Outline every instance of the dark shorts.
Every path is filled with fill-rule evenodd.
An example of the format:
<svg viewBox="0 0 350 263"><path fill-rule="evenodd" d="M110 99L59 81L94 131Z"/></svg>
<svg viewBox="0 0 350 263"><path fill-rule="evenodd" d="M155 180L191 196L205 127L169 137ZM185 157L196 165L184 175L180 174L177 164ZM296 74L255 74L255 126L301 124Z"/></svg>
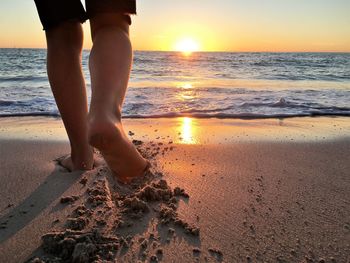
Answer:
<svg viewBox="0 0 350 263"><path fill-rule="evenodd" d="M136 0L85 0L86 6L86 11L84 8L80 0L34 0L36 5L41 22L44 30L46 30L56 26L65 21L70 20L77 20L82 23L99 13L114 12L120 13L124 14L125 18L130 25L131 23L131 19L129 14L136 14Z"/></svg>

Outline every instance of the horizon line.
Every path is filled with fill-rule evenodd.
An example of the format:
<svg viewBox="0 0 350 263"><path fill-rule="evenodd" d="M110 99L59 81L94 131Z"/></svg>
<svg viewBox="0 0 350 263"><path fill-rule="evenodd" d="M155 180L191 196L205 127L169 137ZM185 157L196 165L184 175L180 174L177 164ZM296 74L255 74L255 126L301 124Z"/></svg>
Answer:
<svg viewBox="0 0 350 263"><path fill-rule="evenodd" d="M328 51L329 50L317 51L267 51L238 51L233 50L231 51L219 50L217 51L212 50L208 51L194 51L191 53L350 53L350 51L336 51L332 50ZM145 50L135 49L134 52L162 52L167 53L165 52L179 53L183 53L182 51L166 50ZM0 49L32 49L45 50L48 48L44 47L0 47ZM83 51L87 51L91 50L91 48L83 48Z"/></svg>

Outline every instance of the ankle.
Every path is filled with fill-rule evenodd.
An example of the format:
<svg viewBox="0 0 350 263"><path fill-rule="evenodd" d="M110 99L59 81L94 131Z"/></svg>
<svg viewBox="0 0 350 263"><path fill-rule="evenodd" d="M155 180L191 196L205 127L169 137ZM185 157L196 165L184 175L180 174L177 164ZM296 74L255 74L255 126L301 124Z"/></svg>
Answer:
<svg viewBox="0 0 350 263"><path fill-rule="evenodd" d="M71 156L74 157L81 159L92 157L93 153L93 149L86 141L86 143L78 145L79 146L72 146L71 149Z"/></svg>
<svg viewBox="0 0 350 263"><path fill-rule="evenodd" d="M88 119L91 121L98 120L110 120L114 122L121 122L121 115L122 117L121 108L119 107L114 105L110 106L106 105L99 105L97 106L91 105L90 110L88 115Z"/></svg>
<svg viewBox="0 0 350 263"><path fill-rule="evenodd" d="M71 160L75 170L89 170L93 168L94 160L93 153L93 149L90 145L87 149L72 149L71 152Z"/></svg>

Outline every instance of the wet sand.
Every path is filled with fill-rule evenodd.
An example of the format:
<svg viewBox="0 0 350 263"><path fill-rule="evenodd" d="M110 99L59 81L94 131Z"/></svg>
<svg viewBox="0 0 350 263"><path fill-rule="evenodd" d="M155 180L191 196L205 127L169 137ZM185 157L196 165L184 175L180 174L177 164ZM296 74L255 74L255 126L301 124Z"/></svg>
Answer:
<svg viewBox="0 0 350 263"><path fill-rule="evenodd" d="M51 118L2 118L0 127L0 192L0 262L22 262L42 259L67 258L82 262L90 258L97 260L112 260L116 258L122 262L152 261L173 262L349 262L350 248L350 164L349 160L350 148L350 120L346 118L304 118L281 120L198 120L190 119L124 120L131 139L152 162L153 168L148 181L131 189L126 189L115 184L104 164L86 173L67 173L52 160L67 153L69 148L61 121Z"/></svg>

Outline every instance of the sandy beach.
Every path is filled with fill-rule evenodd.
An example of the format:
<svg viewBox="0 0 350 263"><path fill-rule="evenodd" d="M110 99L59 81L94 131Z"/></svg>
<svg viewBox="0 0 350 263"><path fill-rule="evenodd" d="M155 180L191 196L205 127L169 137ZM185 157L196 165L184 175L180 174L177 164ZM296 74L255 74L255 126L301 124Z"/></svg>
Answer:
<svg viewBox="0 0 350 263"><path fill-rule="evenodd" d="M65 260L79 262L286 262L350 262L350 123L349 118L304 118L253 120L234 120L177 118L171 119L126 119L124 123L131 138L139 148L153 163L149 181L128 190L115 184L108 170L103 163L92 171L69 173L55 163L55 159L68 153L69 145L60 119L38 117L0 118L0 193L0 262L61 262Z"/></svg>

